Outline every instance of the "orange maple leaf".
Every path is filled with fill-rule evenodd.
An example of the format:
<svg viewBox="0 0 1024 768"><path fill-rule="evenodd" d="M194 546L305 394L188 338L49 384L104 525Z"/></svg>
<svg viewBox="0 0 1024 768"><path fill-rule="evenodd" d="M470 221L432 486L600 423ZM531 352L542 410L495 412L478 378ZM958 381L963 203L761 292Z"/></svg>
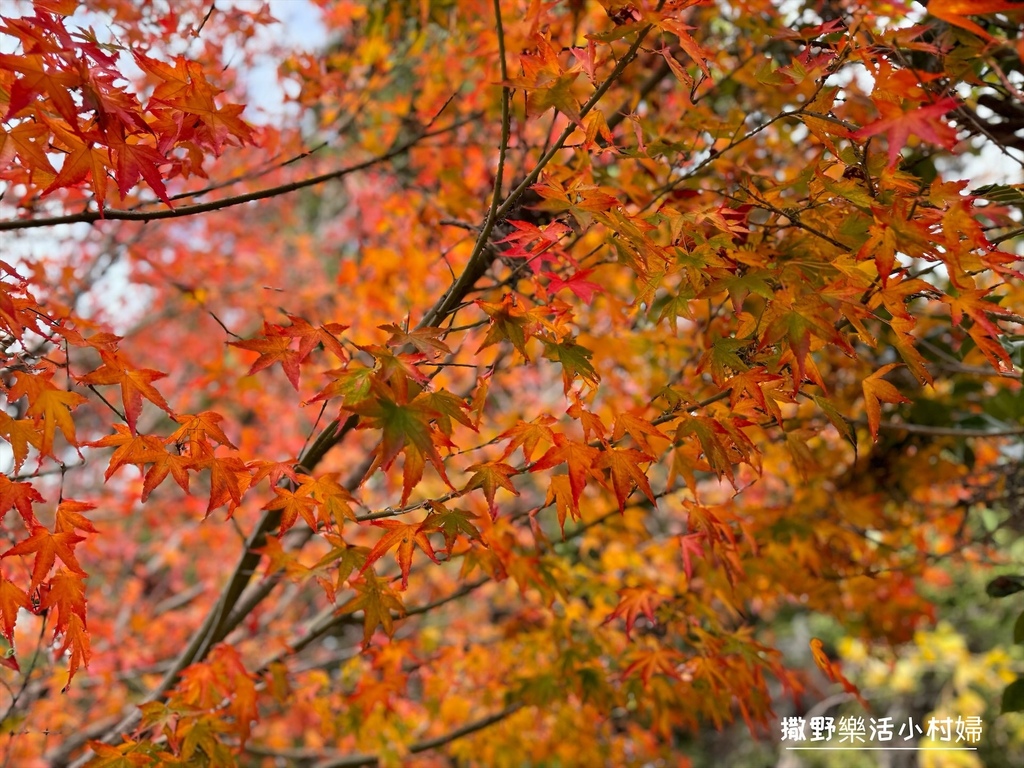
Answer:
<svg viewBox="0 0 1024 768"><path fill-rule="evenodd" d="M968 15L979 15L1000 13L1017 14L1024 13L1020 0L931 0L927 7L928 13L949 23L975 33L987 41L992 41L996 39L976 23L967 18Z"/></svg>
<svg viewBox="0 0 1024 768"><path fill-rule="evenodd" d="M439 562L422 523L409 524L394 520L376 520L371 524L388 530L371 550L358 575L361 575L377 560L393 547L397 546L396 558L401 569L402 577L402 591L407 588L408 578L414 546L418 546L434 563Z"/></svg>
<svg viewBox="0 0 1024 768"><path fill-rule="evenodd" d="M482 489L489 506L492 516L496 515L494 500L496 491L500 486L518 497L519 493L510 479L512 475L518 474L518 470L508 464L498 461L484 462L468 466L467 471L475 473L463 489L463 494L478 488Z"/></svg>
<svg viewBox="0 0 1024 768"><path fill-rule="evenodd" d="M0 435L10 444L13 455L15 472L19 471L27 456L29 446L39 449L41 445L41 437L36 429L32 420L28 419L14 419L5 412L0 410Z"/></svg>
<svg viewBox="0 0 1024 768"><path fill-rule="evenodd" d="M596 467L609 469L611 487L614 491L618 504L620 512L624 512L625 502L633 490L634 483L642 491L652 504L656 505L654 494L644 471L639 467L639 463L652 461L652 457L633 449L611 447L604 451L596 463Z"/></svg>
<svg viewBox="0 0 1024 768"><path fill-rule="evenodd" d="M432 500L429 504L432 512L421 524L421 531L426 532L439 531L445 540L447 554L451 555L453 546L460 535L476 540L480 540L480 532L471 521L478 519L477 515L461 510L450 510L443 504Z"/></svg>
<svg viewBox="0 0 1024 768"><path fill-rule="evenodd" d="M302 357L299 351L291 348L292 341L290 337L276 333L276 327L265 323L265 337L232 342L228 345L248 350L258 352L259 356L251 366L247 375L251 376L258 372L271 366L275 363L280 363L288 380L297 392L299 388L300 368Z"/></svg>
<svg viewBox="0 0 1024 768"><path fill-rule="evenodd" d="M184 456L168 451L161 445L151 458L152 464L146 473L140 500L145 502L153 490L161 484L168 474L172 476L182 490L189 493L189 481L188 470L195 465L190 456Z"/></svg>
<svg viewBox="0 0 1024 768"><path fill-rule="evenodd" d="M654 674L660 674L677 679L681 679L678 667L683 659L682 655L674 649L659 646L651 648L639 649L631 654L632 662L622 671L622 678L625 679L638 674L645 689Z"/></svg>
<svg viewBox="0 0 1024 768"><path fill-rule="evenodd" d="M623 411L616 416L613 428L612 439L616 441L620 440L625 434L629 434L642 452L653 455L657 454L650 444L649 439L665 440L670 442L671 438L647 420Z"/></svg>
<svg viewBox="0 0 1024 768"><path fill-rule="evenodd" d="M549 415L544 415L530 422L520 422L515 426L499 435L497 440L510 440L500 459L505 459L521 446L523 455L526 462L530 462L535 451L541 440L553 443L553 433L550 427L556 420Z"/></svg>
<svg viewBox="0 0 1024 768"><path fill-rule="evenodd" d="M858 688L843 675L838 663L832 661L824 650L823 641L818 638L812 638L809 643L813 658L817 666L823 671L830 681L840 683L845 691L853 695L863 707L868 708L868 703L861 694Z"/></svg>
<svg viewBox="0 0 1024 768"><path fill-rule="evenodd" d="M40 607L44 609L55 609L55 617L54 631L56 635L65 632L73 615L79 615L84 621L86 614L85 583L84 578L63 568L58 568L47 584L46 589L41 592Z"/></svg>
<svg viewBox="0 0 1024 768"><path fill-rule="evenodd" d="M183 415L173 417L181 426L164 441L169 444L178 443L186 443L189 454L194 457L201 457L213 453L209 442L211 438L221 444L230 448L235 448L218 424L225 418L216 412L205 411L197 415Z"/></svg>
<svg viewBox="0 0 1024 768"><path fill-rule="evenodd" d="M207 516L215 509L227 503L229 517L241 502L242 496L251 483L251 474L243 461L236 457L211 457L197 463L197 469L210 469L210 498L206 512Z"/></svg>
<svg viewBox="0 0 1024 768"><path fill-rule="evenodd" d="M264 505L263 509L271 511L276 510L281 510L281 520L278 532L279 537L294 525L300 516L315 532L318 528L314 510L316 504L315 500L305 493L290 490L285 488L275 487L276 498Z"/></svg>
<svg viewBox="0 0 1024 768"><path fill-rule="evenodd" d="M551 468L563 463L567 464L573 510L577 511L581 494L586 485L588 475L592 474L599 453L597 449L586 444L570 440L561 434L553 434L554 445L529 468L531 472Z"/></svg>
<svg viewBox="0 0 1024 768"><path fill-rule="evenodd" d="M631 587L618 591L620 600L614 611L602 622L606 624L621 616L625 618L626 634L628 639L637 618L641 615L645 616L652 626L656 623L654 613L657 606L664 602L666 598L658 593L654 587Z"/></svg>
<svg viewBox="0 0 1024 768"><path fill-rule="evenodd" d="M97 508L95 504L66 499L59 503L55 515L55 533L80 530L92 533L98 532L91 522L80 513Z"/></svg>
<svg viewBox="0 0 1024 768"><path fill-rule="evenodd" d="M150 383L165 377L165 373L149 369L138 369L131 366L117 353L100 350L103 365L90 373L78 378L79 383L87 385L116 385L121 387L122 401L125 411L125 419L131 432L135 434L137 419L141 412L143 396L173 417L173 413L161 394Z"/></svg>
<svg viewBox="0 0 1024 768"><path fill-rule="evenodd" d="M28 527L39 524L32 509L32 503L43 503L44 499L30 483L14 482L8 479L6 475L0 474L0 516L5 515L7 511L13 507L19 512Z"/></svg>
<svg viewBox="0 0 1024 768"><path fill-rule="evenodd" d="M84 397L76 393L60 389L52 384L53 370L35 374L17 370L14 374L15 384L10 389L7 401L12 402L24 396L28 396L29 406L25 414L33 417L37 423L42 422L43 431L39 447L40 454L52 456L55 431L58 427L71 445L77 445L74 422L70 412L87 401Z"/></svg>
<svg viewBox="0 0 1024 768"><path fill-rule="evenodd" d="M319 518L324 524L327 529L335 525L341 525L343 518L356 522L356 515L352 505L357 501L348 490L337 481L338 473L325 473L315 477L300 474L301 485L298 491L312 497L319 509Z"/></svg>
<svg viewBox="0 0 1024 768"><path fill-rule="evenodd" d="M0 623L5 638L10 642L12 637L18 614L19 609L32 610L32 605L27 593L14 583L5 578L0 573Z"/></svg>
<svg viewBox="0 0 1024 768"><path fill-rule="evenodd" d="M900 366L900 364L887 364L863 380L862 385L869 428L873 439L877 440L881 412L880 401L897 404L911 401L905 397L890 383L881 378L892 370Z"/></svg>
<svg viewBox="0 0 1024 768"><path fill-rule="evenodd" d="M567 516L577 521L581 517L578 508L573 501L570 480L567 475L559 474L551 477L544 504L546 506L555 502L557 518L564 539L564 524Z"/></svg>
<svg viewBox="0 0 1024 768"><path fill-rule="evenodd" d="M36 554L31 581L31 588L39 586L45 579L57 557L73 572L82 576L86 576L74 554L74 547L85 539L71 531L52 533L44 526L39 525L32 528L30 537L20 542L2 554L0 558L16 555Z"/></svg>
<svg viewBox="0 0 1024 768"><path fill-rule="evenodd" d="M113 425L116 434L104 436L98 440L87 443L90 447L116 447L111 457L104 475L107 481L118 469L127 464L140 466L153 462L163 449L158 439L150 435L140 435L132 432L128 426L120 424Z"/></svg>
<svg viewBox="0 0 1024 768"><path fill-rule="evenodd" d="M68 682L63 691L67 690L68 685L80 666L88 667L91 656L90 642L84 619L77 614L73 614L69 617L68 624L63 633L63 642L57 653L69 652L68 665Z"/></svg>

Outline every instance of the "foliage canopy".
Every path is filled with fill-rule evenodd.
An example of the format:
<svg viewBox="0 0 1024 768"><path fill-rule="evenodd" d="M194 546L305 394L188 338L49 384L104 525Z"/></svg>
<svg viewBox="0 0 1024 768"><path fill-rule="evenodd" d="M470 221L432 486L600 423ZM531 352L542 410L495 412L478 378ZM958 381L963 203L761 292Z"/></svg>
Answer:
<svg viewBox="0 0 1024 768"><path fill-rule="evenodd" d="M0 298L3 551L0 555L0 631L5 639L3 750L17 764L54 766L476 764L627 765L682 760L705 728L742 720L756 733L774 732L777 714L824 695L806 660L860 698L822 641L787 656L773 628L794 613L831 615L856 642L904 643L935 617L922 586L947 584L947 560L977 566L999 557L1005 534L1024 527L1021 272L1022 5L1012 2L694 1L316 2L275 4L324 36L322 46L288 40L268 8L249 3L38 0L4 5L0 62L0 230L6 233Z"/></svg>

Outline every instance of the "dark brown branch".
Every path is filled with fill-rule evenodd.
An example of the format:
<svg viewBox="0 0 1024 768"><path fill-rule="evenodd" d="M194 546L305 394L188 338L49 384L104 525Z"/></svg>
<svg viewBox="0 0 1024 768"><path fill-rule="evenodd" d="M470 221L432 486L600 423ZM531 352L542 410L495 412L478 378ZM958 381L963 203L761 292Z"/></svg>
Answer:
<svg viewBox="0 0 1024 768"><path fill-rule="evenodd" d="M0 231L32 229L74 223L93 223L101 221L136 221L147 222L193 216L279 196L341 178L386 162L405 153L424 139L450 132L471 122L479 116L473 115L458 121L444 128L424 132L384 153L347 167L301 180L219 200L171 209L150 211L107 209L34 219L13 219L0 221Z"/></svg>

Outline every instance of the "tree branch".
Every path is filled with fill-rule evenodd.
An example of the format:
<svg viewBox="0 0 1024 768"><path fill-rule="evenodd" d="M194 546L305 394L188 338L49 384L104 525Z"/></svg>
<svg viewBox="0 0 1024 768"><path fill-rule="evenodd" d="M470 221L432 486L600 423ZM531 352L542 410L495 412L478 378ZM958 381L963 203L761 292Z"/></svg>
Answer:
<svg viewBox="0 0 1024 768"><path fill-rule="evenodd" d="M471 115L444 128L424 132L386 152L369 159L341 169L293 182L219 200L176 208L151 211L108 209L34 219L12 219L0 221L0 231L33 229L73 223L92 223L100 221L137 221L146 222L187 217L237 206L247 203L279 196L334 180L388 161L405 153L424 139L453 131L477 119L479 115Z"/></svg>

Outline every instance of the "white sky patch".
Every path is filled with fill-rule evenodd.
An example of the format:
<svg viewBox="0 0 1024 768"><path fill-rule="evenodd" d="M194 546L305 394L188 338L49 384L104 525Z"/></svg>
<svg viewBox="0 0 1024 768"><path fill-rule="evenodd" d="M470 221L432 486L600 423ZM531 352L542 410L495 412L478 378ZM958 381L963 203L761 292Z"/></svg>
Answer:
<svg viewBox="0 0 1024 768"><path fill-rule="evenodd" d="M281 62L274 50L315 52L327 46L328 35L319 9L309 0L269 0L270 13L279 23L259 28L253 41L246 43L254 50L267 52L256 55L245 72L247 107L244 117L255 124L278 123L284 118L297 116L294 106L286 103L286 94L278 78L278 68ZM238 0L233 5L238 8L255 11L263 4L257 0ZM225 51L229 64L236 52L227 45Z"/></svg>

